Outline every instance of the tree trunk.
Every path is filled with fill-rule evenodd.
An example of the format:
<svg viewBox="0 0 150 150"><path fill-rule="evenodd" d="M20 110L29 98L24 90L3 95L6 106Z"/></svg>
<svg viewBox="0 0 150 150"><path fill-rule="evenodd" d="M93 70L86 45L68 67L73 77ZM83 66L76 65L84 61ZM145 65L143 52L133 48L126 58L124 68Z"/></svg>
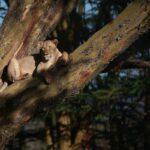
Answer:
<svg viewBox="0 0 150 150"><path fill-rule="evenodd" d="M2 117L2 113L1 112L0 127L0 146L2 150L4 146L13 136L15 136L23 125L32 117L39 105L40 105L48 100L53 100L57 97L58 100L62 100L77 93L81 89L97 74L102 71L111 64L115 64L119 62L120 56L138 37L149 29L150 17L150 4L144 0L136 0L127 7L117 18L95 34L86 42L78 48L70 55L71 61L68 66L58 70L54 74L53 80L50 85L46 85L40 78L33 78L17 82L9 86L0 96L0 103L1 107L7 108L7 104L14 102L18 104L15 108L13 107L7 114L7 118ZM22 1L19 0L12 2L11 7L0 31L0 42L1 46L0 55L1 53L0 70L2 71L13 55L15 51L19 50L18 58L36 52L36 44L38 40L43 40L47 32L53 30L56 25L62 16L70 11L75 1L70 1L66 4L63 0L59 0L55 2L47 0L37 2L33 0L29 1L26 0ZM19 5L23 7L18 7ZM52 4L54 4L52 8Z"/></svg>
<svg viewBox="0 0 150 150"><path fill-rule="evenodd" d="M62 114L59 118L59 122L60 126L59 127L60 137L59 142L60 146L60 150L71 150L71 119L69 114Z"/></svg>

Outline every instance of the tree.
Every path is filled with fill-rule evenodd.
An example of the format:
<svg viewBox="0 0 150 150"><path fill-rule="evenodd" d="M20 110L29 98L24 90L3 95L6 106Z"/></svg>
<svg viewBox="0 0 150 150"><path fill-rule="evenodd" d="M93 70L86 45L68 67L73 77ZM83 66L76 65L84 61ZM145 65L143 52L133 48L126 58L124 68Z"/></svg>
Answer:
<svg viewBox="0 0 150 150"><path fill-rule="evenodd" d="M74 95L80 91L94 76L100 72L109 70L120 62L120 55L124 53L127 48L142 34L148 31L150 18L150 6L148 2L143 0L133 2L113 21L97 32L86 42L71 53L70 56L72 60L69 66L60 70L55 73L55 82L53 82L49 85L47 85L38 77L17 82L11 85L0 95L1 99L0 103L2 113L0 122L1 144L2 148L20 129L34 114L41 103L55 99L65 99L71 95ZM18 58L37 52L36 45L37 41L45 39L49 30L52 31L56 26L62 17L68 14L73 8L75 1L65 1L59 0L55 2L46 0L41 2L27 1L25 0L20 2L19 0L10 2L10 8L8 13L1 28L0 40L1 46L1 59L0 66L1 74L13 55L15 51L19 49ZM10 109L6 111L7 105L10 101L17 104ZM2 116L4 114L8 116L6 118Z"/></svg>

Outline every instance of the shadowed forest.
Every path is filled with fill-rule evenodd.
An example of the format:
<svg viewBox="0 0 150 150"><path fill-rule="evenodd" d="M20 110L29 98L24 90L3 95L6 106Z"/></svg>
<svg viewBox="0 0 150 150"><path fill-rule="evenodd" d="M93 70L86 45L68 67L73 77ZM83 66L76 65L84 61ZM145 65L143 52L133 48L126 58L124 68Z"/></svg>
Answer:
<svg viewBox="0 0 150 150"><path fill-rule="evenodd" d="M150 67L150 32L148 31L137 39L127 50L127 51L120 56L119 61L116 61L114 66L105 69L92 79L81 91L77 91L76 96L71 96L65 99L61 99L57 103L52 101L45 103L39 108L34 116L21 130L17 135L7 146L7 150L149 150L150 146ZM70 14L62 19L55 29L51 33L47 33L47 39L52 39L57 38L59 42L58 47L60 50L64 50L70 53L80 45L87 41L92 35L107 24L112 22L133 0L78 0L76 6ZM2 22L6 15L10 5L8 0L0 0L0 17ZM119 40L119 35L115 40Z"/></svg>

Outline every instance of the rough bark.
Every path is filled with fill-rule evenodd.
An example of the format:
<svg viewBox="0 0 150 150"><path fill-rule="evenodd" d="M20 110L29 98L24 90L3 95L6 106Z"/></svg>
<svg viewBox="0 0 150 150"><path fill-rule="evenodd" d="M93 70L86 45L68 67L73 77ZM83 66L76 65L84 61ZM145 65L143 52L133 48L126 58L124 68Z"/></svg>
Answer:
<svg viewBox="0 0 150 150"><path fill-rule="evenodd" d="M88 142L89 142L91 137L90 133L87 133L89 132L85 129L79 129L79 131L78 131L75 139L74 144L73 143L70 150L83 150L84 148L85 145L85 148Z"/></svg>
<svg viewBox="0 0 150 150"><path fill-rule="evenodd" d="M1 44L0 51L0 77L3 71L3 70L6 66L16 51L19 51L17 57L21 58L21 57L35 53L38 53L36 46L36 43L40 40L44 40L49 32L53 30L61 19L66 15L70 13L74 6L75 6L76 0L64 1L66 0L42 0L38 1L34 0L21 0L23 1L18 0L14 0L10 2L10 7L8 11L7 15L4 20L3 24L0 30L0 46ZM0 123L0 125L4 127L0 132L0 145L2 150L4 146L7 143L8 139L14 135L14 131L16 127L16 132L17 134L17 129L15 124L10 125L10 121L6 121L10 119L5 118L5 121ZM12 128L9 131L6 129L10 127ZM1 116L2 114L2 110L0 114ZM4 123L5 125L2 124Z"/></svg>
<svg viewBox="0 0 150 150"><path fill-rule="evenodd" d="M0 51L0 72L2 72L4 68L8 63L10 59L13 55L15 51L19 51L18 55L17 55L19 58L29 54L37 53L37 49L36 45L39 40L42 40L46 38L47 33L53 30L56 26L62 17L67 14L71 11L76 1L76 0L67 1L61 0L54 1L54 0L44 0L39 1L33 0L25 0L19 1L21 0L14 0L16 1L12 1L11 5L8 11L8 13L4 20L3 24L0 30L0 46L1 44Z"/></svg>
<svg viewBox="0 0 150 150"><path fill-rule="evenodd" d="M12 136L15 136L20 129L33 115L38 107L43 102L54 100L55 98L63 100L70 95L75 94L81 89L97 74L102 71L110 64L114 62L138 37L149 29L150 17L150 4L143 0L136 1L131 4L113 21L96 33L86 42L78 48L70 55L71 59L70 65L59 70L54 74L53 79L50 85L45 84L42 79L38 78L34 78L21 81L15 83L8 87L0 96L0 101L1 107L7 106L6 104L12 103L12 102L16 104L9 112L6 118L1 117L0 124L0 146L3 147ZM57 15L47 15L49 11L46 13L41 10L37 13L38 8L34 8L35 12L30 13L33 15L26 15L25 19L28 19L32 22L28 25L23 26L22 23L18 23L18 30L16 30L17 34L14 34L15 30L16 29L12 28L15 24L12 18L10 21L13 25L10 26L9 20L6 16L6 20L0 33L5 33L1 35L0 42L2 45L3 52L1 56L4 60L0 62L0 68L1 70L7 65L8 61L11 57L16 49L20 48L20 56L23 56L25 51L29 50L28 53L35 50L34 46L36 45L37 39L43 39L43 33L40 32L47 32L48 31L45 26L51 25L51 29L53 29L55 25L53 22L54 21L38 23L39 18L52 18L57 20ZM36 27L37 33L34 38L31 36L33 31ZM47 1L45 2L39 6L45 10L44 6ZM12 29L13 32L5 32L7 31ZM58 11L59 16L59 11L62 13L62 10ZM18 19L23 19L22 16ZM33 22L31 20L34 16ZM55 12L58 12L56 8ZM43 28L40 30L39 32L39 28Z"/></svg>
<svg viewBox="0 0 150 150"><path fill-rule="evenodd" d="M62 114L59 118L58 123L59 121L59 126L60 138L59 140L60 150L71 150L71 118L69 114Z"/></svg>

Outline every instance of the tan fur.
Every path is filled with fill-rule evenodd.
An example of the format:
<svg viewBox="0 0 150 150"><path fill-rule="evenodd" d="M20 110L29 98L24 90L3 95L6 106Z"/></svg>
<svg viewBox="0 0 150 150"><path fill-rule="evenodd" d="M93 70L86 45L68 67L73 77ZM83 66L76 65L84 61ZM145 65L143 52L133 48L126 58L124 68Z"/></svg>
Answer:
<svg viewBox="0 0 150 150"><path fill-rule="evenodd" d="M37 72L42 74L47 83L50 83L51 81L51 75L47 72L53 68L59 59L61 59L66 65L69 60L69 57L67 52L65 52L61 53L58 49L57 47L58 41L57 39L54 40L50 40L42 42L39 42L38 45L40 49L44 52L44 56L45 60L44 62L40 62L40 63L37 68Z"/></svg>
<svg viewBox="0 0 150 150"><path fill-rule="evenodd" d="M67 52L65 51L63 51L62 54L62 58L61 58L66 65L69 61L69 56Z"/></svg>
<svg viewBox="0 0 150 150"><path fill-rule="evenodd" d="M38 48L42 50L44 54L44 61L39 63L36 69L34 56L27 56L23 58L19 59L16 59L16 54L17 56L18 51L15 53L13 57L10 61L8 65L7 73L9 81L15 82L15 81L24 79L29 76L33 76L32 75L35 70L35 68L37 72L38 73L43 75L46 81L50 82L49 74L48 71L55 65L58 60L59 59L63 60L66 64L68 62L69 58L68 53L66 52L61 53L58 49L57 47L58 41L57 39L53 39L55 40L51 40L38 42ZM0 93L2 88L3 91L5 87L6 89L6 85L4 81L4 87L3 88L1 83L0 87Z"/></svg>
<svg viewBox="0 0 150 150"><path fill-rule="evenodd" d="M40 62L40 63L37 68L37 72L39 73L43 71L48 70L53 66L62 55L60 51L58 50L55 44L54 42L53 44L53 42L49 40L49 41L42 42L42 44L40 41L40 45L39 45L43 52L44 52L44 56L45 60L44 62Z"/></svg>
<svg viewBox="0 0 150 150"><path fill-rule="evenodd" d="M9 63L7 72L8 74L8 79L13 82L26 78L28 76L32 76L33 73L36 67L35 66L35 61L33 57L34 56L27 56L25 57L17 60L15 57L11 59L11 61Z"/></svg>
<svg viewBox="0 0 150 150"><path fill-rule="evenodd" d="M3 82L1 78L0 80L0 93L4 90L5 90L8 85L7 82Z"/></svg>

